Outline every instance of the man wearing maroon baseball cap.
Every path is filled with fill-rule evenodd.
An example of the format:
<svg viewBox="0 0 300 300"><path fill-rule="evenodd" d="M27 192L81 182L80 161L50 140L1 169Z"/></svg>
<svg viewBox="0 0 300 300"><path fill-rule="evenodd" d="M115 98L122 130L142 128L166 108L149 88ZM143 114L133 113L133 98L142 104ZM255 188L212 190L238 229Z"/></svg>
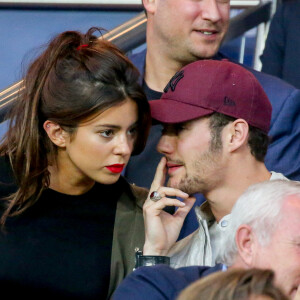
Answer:
<svg viewBox="0 0 300 300"><path fill-rule="evenodd" d="M279 179L286 179L282 174L268 171L264 163L264 159L269 142L268 133L271 117L272 107L263 89L253 74L242 67L229 61L201 60L187 65L174 75L166 87L161 98L150 102L152 118L163 124L164 128L157 148L164 156L159 164L150 190L151 194L144 206L146 237L142 258L151 255L171 257L171 266L178 267L193 265L201 265L212 266L216 264L219 250L227 246L221 244L221 236L230 222L230 212L237 199L250 185L268 180ZM193 194L202 193L206 200L201 206L195 208L199 226L197 230L182 240L176 242L185 217L193 205L194 201ZM167 206L177 206L176 214L172 215L162 210ZM185 193L180 196L181 200L169 196L179 196L179 190ZM168 174L168 187L164 187L166 174Z"/></svg>
<svg viewBox="0 0 300 300"><path fill-rule="evenodd" d="M215 112L223 114L231 117L244 119L248 124L259 129L265 133L268 134L271 118L272 108L265 92L253 74L242 67L236 64L226 61L203 60L192 63L188 65L176 74L170 81L166 87L160 100L150 102L152 118L157 120L162 123L180 123L210 115Z"/></svg>

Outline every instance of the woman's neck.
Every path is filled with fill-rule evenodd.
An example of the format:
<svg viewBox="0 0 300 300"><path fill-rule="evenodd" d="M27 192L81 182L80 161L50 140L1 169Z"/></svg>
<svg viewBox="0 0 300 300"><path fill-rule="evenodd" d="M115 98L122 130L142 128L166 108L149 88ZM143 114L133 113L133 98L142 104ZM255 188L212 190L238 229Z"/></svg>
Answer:
<svg viewBox="0 0 300 300"><path fill-rule="evenodd" d="M80 171L74 172L74 168L66 165L60 161L59 156L56 162L57 163L47 167L50 173L50 183L49 188L61 193L72 195L78 195L83 194L90 190L94 185L95 181L88 177L83 174Z"/></svg>

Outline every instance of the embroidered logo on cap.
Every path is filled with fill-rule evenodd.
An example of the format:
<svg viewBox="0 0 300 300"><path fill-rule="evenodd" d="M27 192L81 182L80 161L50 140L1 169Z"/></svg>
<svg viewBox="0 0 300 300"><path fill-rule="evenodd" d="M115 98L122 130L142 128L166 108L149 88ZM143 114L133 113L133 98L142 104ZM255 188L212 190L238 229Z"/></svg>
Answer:
<svg viewBox="0 0 300 300"><path fill-rule="evenodd" d="M166 87L164 88L164 92L167 93L170 87L173 92L174 92L176 87L176 86L180 80L184 77L184 72L183 70L178 72L170 79L170 80Z"/></svg>
<svg viewBox="0 0 300 300"><path fill-rule="evenodd" d="M236 106L236 105L235 101L234 101L228 97L226 95L224 98L224 105L229 106Z"/></svg>

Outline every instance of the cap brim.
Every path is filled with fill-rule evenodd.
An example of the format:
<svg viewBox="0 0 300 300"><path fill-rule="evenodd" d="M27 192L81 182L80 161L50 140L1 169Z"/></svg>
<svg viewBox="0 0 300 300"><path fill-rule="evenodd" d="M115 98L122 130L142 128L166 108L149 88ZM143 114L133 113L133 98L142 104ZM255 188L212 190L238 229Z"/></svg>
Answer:
<svg viewBox="0 0 300 300"><path fill-rule="evenodd" d="M189 121L194 119L212 114L215 111L204 108L197 106L184 103L175 100L163 99L158 100L154 100L150 101L151 114L152 118L160 122L165 123L179 123Z"/></svg>

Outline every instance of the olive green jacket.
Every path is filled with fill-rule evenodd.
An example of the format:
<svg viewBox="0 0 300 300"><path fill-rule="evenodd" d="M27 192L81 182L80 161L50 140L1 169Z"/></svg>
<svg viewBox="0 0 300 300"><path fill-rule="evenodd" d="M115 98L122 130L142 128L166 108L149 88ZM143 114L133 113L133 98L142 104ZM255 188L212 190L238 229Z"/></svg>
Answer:
<svg viewBox="0 0 300 300"><path fill-rule="evenodd" d="M123 193L118 201L114 227L112 251L110 283L108 293L108 299L110 299L114 291L120 283L128 274L132 272L135 265L135 248L143 249L145 237L143 215L142 206L147 197L148 193L147 189L131 185L126 182L127 188Z"/></svg>

